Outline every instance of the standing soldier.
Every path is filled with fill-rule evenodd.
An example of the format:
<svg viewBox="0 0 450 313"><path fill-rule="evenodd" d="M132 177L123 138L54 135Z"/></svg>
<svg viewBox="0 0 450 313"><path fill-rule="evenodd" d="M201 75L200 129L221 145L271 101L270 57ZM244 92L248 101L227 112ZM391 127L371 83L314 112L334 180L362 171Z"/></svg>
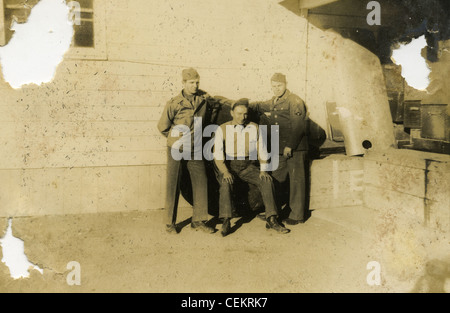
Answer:
<svg viewBox="0 0 450 313"><path fill-rule="evenodd" d="M183 89L179 95L171 99L166 105L158 124L158 129L167 139L168 151L167 178L165 207L167 211L166 222L166 230L170 233L177 233L176 223L178 200L180 193L180 185L182 166L186 166L192 182L193 198L193 214L191 228L208 233L215 233L214 229L205 224L209 217L208 212L208 182L203 157L197 158L203 155L202 132L204 127L213 120L218 108L218 100L212 98L205 92L199 89L200 77L195 69L190 68L182 71L182 79ZM186 156L184 152L181 159L173 157L180 154L180 147L176 145L185 138L189 138L187 145L191 152ZM183 129L189 132L186 137L182 134ZM198 133L199 123L200 120L200 133ZM186 149L184 144L181 150Z"/></svg>
<svg viewBox="0 0 450 313"><path fill-rule="evenodd" d="M291 211L289 217L283 222L289 225L296 225L304 222L305 218L306 194L306 183L305 170L308 147L308 140L306 136L307 120L307 114L304 102L300 97L290 92L287 88L286 76L277 72L272 78L271 82L274 98L265 102L257 102L251 103L251 107L268 116L271 125L279 126L279 150L281 155L279 166L272 174L273 178L280 184L286 182L288 177L290 185L289 202Z"/></svg>

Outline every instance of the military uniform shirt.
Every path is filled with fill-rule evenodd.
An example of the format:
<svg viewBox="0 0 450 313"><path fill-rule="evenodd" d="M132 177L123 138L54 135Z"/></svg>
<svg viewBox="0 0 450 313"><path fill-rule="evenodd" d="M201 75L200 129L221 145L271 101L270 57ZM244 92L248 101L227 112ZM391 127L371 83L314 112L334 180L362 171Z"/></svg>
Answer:
<svg viewBox="0 0 450 313"><path fill-rule="evenodd" d="M308 142L306 137L307 117L306 107L303 100L298 96L287 90L281 98L273 97L270 101L260 102L255 102L250 104L251 108L267 115L271 125L275 125L279 126L279 151L282 155L284 150L287 146L288 147L295 151L304 151L308 150Z"/></svg>
<svg viewBox="0 0 450 313"><path fill-rule="evenodd" d="M183 92L178 95L167 102L161 117L158 123L158 129L167 139L167 145L171 147L184 136L180 134L177 136L172 136L171 131L178 126L185 126L190 129L190 135L192 150L193 152L195 147L200 148L202 147L201 142L196 144L195 140L200 141L203 139L202 133L204 128L213 122L217 115L224 98L218 97L209 97L206 92L199 90L191 101L184 97ZM195 127L194 120L196 117L201 118L201 126ZM201 133L194 135L194 130L199 130Z"/></svg>

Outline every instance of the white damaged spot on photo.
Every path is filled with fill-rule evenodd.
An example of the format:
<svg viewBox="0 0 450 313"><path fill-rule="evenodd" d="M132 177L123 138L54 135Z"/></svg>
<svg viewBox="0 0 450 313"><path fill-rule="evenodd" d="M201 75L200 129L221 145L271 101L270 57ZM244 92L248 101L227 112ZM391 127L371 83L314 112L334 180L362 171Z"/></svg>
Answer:
<svg viewBox="0 0 450 313"><path fill-rule="evenodd" d="M29 84L34 84L39 85L51 82L54 76L57 67L63 60L63 56L70 47L73 35L73 21L69 21L70 12L70 8L64 1L44 0L40 0L32 10L27 22L21 25L14 20L11 30L15 32L7 45L0 48L0 59L4 78L15 90Z"/></svg>
<svg viewBox="0 0 450 313"><path fill-rule="evenodd" d="M426 90L428 87L430 82L429 77L431 70L428 66L425 59L422 55L422 50L428 46L424 35L415 39L414 39L408 44L400 44L399 48L393 51L392 58L395 64L402 66L402 74L409 86L419 90Z"/></svg>
<svg viewBox="0 0 450 313"><path fill-rule="evenodd" d="M24 252L24 242L18 238L14 237L12 231L12 219L9 220L8 228L4 237L0 239L0 246L2 249L3 257L1 261L9 268L11 277L14 279L28 278L30 274L29 270L32 269L36 270L43 274L43 270L34 264L30 263Z"/></svg>

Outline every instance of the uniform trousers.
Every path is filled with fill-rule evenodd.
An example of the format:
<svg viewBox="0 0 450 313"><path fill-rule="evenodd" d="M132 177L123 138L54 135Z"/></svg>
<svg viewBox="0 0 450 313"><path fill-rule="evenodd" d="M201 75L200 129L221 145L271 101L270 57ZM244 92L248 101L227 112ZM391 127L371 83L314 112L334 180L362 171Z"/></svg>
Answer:
<svg viewBox="0 0 450 313"><path fill-rule="evenodd" d="M280 156L280 161L278 169L273 172L272 175L278 185L285 183L289 178L289 205L291 210L289 218L295 220L304 220L305 216L306 198L306 182L305 171L307 152L305 151L293 151L293 156L288 159L283 156Z"/></svg>
<svg viewBox="0 0 450 313"><path fill-rule="evenodd" d="M186 166L189 174L192 185L193 197L193 214L192 221L195 222L205 221L209 219L208 210L208 185L204 160L182 160L180 161L174 160L171 154L171 149L169 146L168 152L166 191L165 208L167 212L165 223L168 225L176 223L178 204L180 193L180 184L181 180L182 166Z"/></svg>

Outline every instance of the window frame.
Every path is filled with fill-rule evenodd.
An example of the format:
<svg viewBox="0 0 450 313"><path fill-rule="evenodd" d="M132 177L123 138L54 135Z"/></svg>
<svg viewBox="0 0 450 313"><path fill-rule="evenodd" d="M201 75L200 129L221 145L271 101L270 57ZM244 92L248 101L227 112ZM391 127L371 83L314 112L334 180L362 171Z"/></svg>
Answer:
<svg viewBox="0 0 450 313"><path fill-rule="evenodd" d="M107 60L106 37L106 9L105 0L94 0L93 3L94 34L94 47L79 47L71 46L68 51L65 55L65 59L82 59L103 60Z"/></svg>

